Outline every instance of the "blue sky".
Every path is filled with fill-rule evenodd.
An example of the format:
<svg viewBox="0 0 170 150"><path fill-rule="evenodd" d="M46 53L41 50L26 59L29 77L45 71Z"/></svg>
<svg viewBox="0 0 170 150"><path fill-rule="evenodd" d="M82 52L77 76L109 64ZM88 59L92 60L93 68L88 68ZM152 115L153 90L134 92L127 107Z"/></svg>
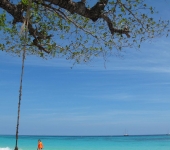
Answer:
<svg viewBox="0 0 170 150"><path fill-rule="evenodd" d="M33 56L27 56L25 64L25 69L23 83L23 95L21 105L20 129L19 134L48 135L123 135L126 129L129 134L162 134L170 132L170 58L170 38L161 37L155 39L151 42L142 44L140 50L132 49L127 49L123 52L121 58L114 56L108 59L105 65L102 58L95 59L91 62L86 64L77 65L72 68L72 62L62 59L55 58L46 60ZM12 56L4 52L0 52L0 134L15 134L17 114L18 96L21 67L21 58ZM154 4L162 16L166 18L170 12L170 2L158 0Z"/></svg>

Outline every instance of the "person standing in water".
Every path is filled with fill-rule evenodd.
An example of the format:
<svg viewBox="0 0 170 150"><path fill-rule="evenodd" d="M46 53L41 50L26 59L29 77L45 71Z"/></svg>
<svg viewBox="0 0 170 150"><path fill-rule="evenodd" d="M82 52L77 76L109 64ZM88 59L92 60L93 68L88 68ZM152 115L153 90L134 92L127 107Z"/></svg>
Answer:
<svg viewBox="0 0 170 150"><path fill-rule="evenodd" d="M38 142L38 146L37 150L42 150L44 146L43 145L43 144L39 138Z"/></svg>

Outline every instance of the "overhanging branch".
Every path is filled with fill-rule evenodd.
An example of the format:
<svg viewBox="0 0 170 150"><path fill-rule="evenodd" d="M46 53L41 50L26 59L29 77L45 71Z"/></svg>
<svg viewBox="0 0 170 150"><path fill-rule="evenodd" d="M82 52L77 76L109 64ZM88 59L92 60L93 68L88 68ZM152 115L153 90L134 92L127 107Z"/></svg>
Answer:
<svg viewBox="0 0 170 150"><path fill-rule="evenodd" d="M126 34L127 37L130 37L129 32L129 30L125 28L123 29L118 29L113 27L113 24L110 18L105 14L104 13L105 6L108 4L108 0L100 0L100 2L97 2L94 6L90 8L86 7L85 2L85 0L81 0L80 2L74 2L71 0L45 0L41 1L41 2L36 0L32 0L33 3L38 3L36 4L44 6L44 10L46 9L45 5L52 6L50 7L56 9L55 6L57 6L64 9L68 11L72 14L75 13L82 16L86 18L88 18L95 22L96 21L99 19L103 19L107 24L110 31L113 36L115 32L116 33L121 34ZM13 19L13 23L23 23L25 19L24 14L27 10L26 8L27 8L24 4L20 3L16 5L7 0L0 0L0 7L13 16L14 20ZM41 34L35 27L34 29L34 25L30 22L28 26L28 31L30 35L34 38L33 41L33 43L38 49L47 53L50 53L41 43L40 41L48 38L51 38L51 35L46 36ZM90 34L90 33L76 24L73 25L75 25L82 30L87 33ZM68 21L69 18L65 16L64 16Z"/></svg>

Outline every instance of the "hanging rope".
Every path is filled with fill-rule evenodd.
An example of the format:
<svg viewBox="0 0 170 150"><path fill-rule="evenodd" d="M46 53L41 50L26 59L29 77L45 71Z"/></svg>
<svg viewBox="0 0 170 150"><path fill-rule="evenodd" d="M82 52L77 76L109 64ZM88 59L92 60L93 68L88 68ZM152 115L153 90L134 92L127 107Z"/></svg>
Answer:
<svg viewBox="0 0 170 150"><path fill-rule="evenodd" d="M19 95L18 110L17 124L16 129L16 142L15 149L13 150L18 150L18 134L19 126L20 112L21 99L22 95L22 83L24 71L24 64L25 58L26 50L25 46L24 46L22 58L22 66L21 73L20 82Z"/></svg>
<svg viewBox="0 0 170 150"><path fill-rule="evenodd" d="M16 140L15 149L13 150L18 150L18 138L19 128L20 112L20 108L22 96L22 84L24 72L24 65L26 53L27 36L28 28L29 19L30 15L31 1L32 0L27 1L29 2L28 5L26 15L25 20L21 28L21 35L24 31L24 43L25 43L23 48L22 63L21 73L20 80L19 95L18 110L17 122L16 131Z"/></svg>

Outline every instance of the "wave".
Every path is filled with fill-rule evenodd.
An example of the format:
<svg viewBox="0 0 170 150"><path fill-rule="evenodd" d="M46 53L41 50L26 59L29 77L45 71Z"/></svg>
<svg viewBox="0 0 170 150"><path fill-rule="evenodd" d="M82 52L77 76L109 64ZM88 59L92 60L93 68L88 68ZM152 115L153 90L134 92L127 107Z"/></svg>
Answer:
<svg viewBox="0 0 170 150"><path fill-rule="evenodd" d="M10 147L2 148L0 146L0 150L13 150L9 148Z"/></svg>

